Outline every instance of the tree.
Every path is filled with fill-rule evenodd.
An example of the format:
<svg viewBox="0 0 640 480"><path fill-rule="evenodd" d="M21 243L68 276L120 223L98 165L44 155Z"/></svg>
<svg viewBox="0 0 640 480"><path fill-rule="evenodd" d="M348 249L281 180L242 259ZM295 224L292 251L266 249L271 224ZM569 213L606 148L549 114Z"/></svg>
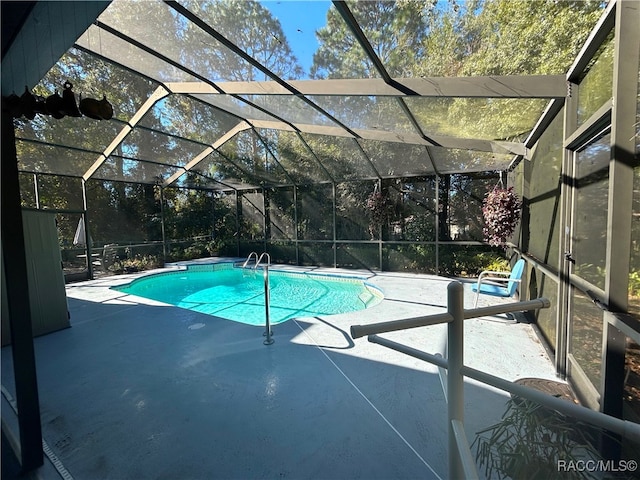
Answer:
<svg viewBox="0 0 640 480"><path fill-rule="evenodd" d="M303 72L289 45L279 21L271 15L270 11L256 1L236 0L226 1L198 2L192 3L192 11L227 38L231 39L236 46L280 77L289 80L299 78ZM202 51L200 55L193 55L193 51L183 51L183 63L199 72L205 71L207 76L213 80L240 81L272 80L233 52L212 39L202 46L201 31L196 25L189 23L178 33L188 45L197 44Z"/></svg>
<svg viewBox="0 0 640 480"><path fill-rule="evenodd" d="M597 0L571 1L480 0L456 1L351 1L347 4L391 77L564 73L600 15L603 3ZM102 233L94 239L123 234L131 239L156 238L158 229L142 230L141 212L150 218L157 214L158 203L151 186L139 187L115 180L152 182L162 180L201 151L202 145L177 139L182 136L209 146L239 122L237 117L209 108L206 101L216 104L222 97L193 96L171 96L158 103L140 122L146 129L136 129L96 173L96 178L91 195L102 203L89 218ZM336 202L350 220L363 191L361 184L341 181L376 177L371 165L389 167L379 176L399 176L415 172L407 165L418 162L415 150L379 142L318 135L257 128L237 135L198 167L196 172L221 182L244 183L267 187L292 181L300 185L321 181L337 180ZM115 2L100 19L152 48L158 30L169 32L158 51L212 81L256 81L270 78L178 13L169 3L150 10L145 2ZM533 124L545 101L522 106L522 101L412 98L405 101L427 135L433 134L492 139L518 139ZM188 8L210 26L279 77L287 80L299 78L302 72L279 23L259 1L230 1L189 2ZM75 48L69 51L35 90L40 95L48 96L70 79L77 94L99 97L106 92L118 119L127 122L159 84ZM33 121L19 120L18 137L72 146L89 152L53 147L43 149L31 141L18 144L22 160L28 158L34 170L49 164L52 158L64 164L71 176L85 173L123 125L119 122L99 122L84 118L53 119L39 116ZM320 47L314 56L312 75L316 78L368 78L380 76L336 9L329 9L326 26L317 31ZM411 131L412 127L393 98L353 97L346 99L316 99L327 111L352 128L379 128L391 131ZM304 211L300 216L300 235L305 238L330 238L332 225L322 214L331 212L326 200L334 194L327 184L301 188L298 203ZM132 52L119 58L125 65L163 81L192 78L167 64L161 69L143 62ZM458 194L455 177L440 198L451 202L440 216L441 233L450 222L443 213L467 211L461 206L471 197ZM272 108L273 96L232 97L222 108L254 108L243 101ZM181 214L209 211L198 195L185 195L175 204ZM110 55L112 37L102 30L102 37L93 33L82 43ZM446 162L457 162L450 172L475 161L467 151L446 151ZM50 204L67 209L70 200L60 193ZM419 147L429 158L442 159L441 150ZM128 217L116 226L113 211ZM350 235L358 236L361 225L353 223ZM282 214L286 214L289 200L283 199ZM126 198L139 192L142 198L136 201Z"/></svg>
<svg viewBox="0 0 640 480"><path fill-rule="evenodd" d="M478 16L478 33L482 41L469 55L461 71L463 75L526 75L563 74L567 71L602 12L603 2L599 0L564 1L488 0Z"/></svg>
<svg viewBox="0 0 640 480"><path fill-rule="evenodd" d="M212 217L213 211L213 193L202 190L175 188L165 188L162 193L165 200L165 234L168 239L176 239L181 240L196 237L205 237L212 235L213 225Z"/></svg>
<svg viewBox="0 0 640 480"><path fill-rule="evenodd" d="M467 58L474 52L478 50L484 40L481 35L482 23L481 14L483 10L484 0L470 0L463 2L450 1L446 2L433 1L434 5L426 14L427 19L426 26L428 33L423 39L423 54L411 67L408 76L425 77L459 76Z"/></svg>
<svg viewBox="0 0 640 480"><path fill-rule="evenodd" d="M445 73L465 76L488 75L534 75L565 74L602 12L602 1L568 1L486 0L465 4L461 9L436 10L432 17L431 30L425 46L425 62L416 67L416 74ZM491 101L462 98L444 101L448 106L444 124L455 126L459 136L500 140L522 140L546 104L546 100L496 99ZM447 67L435 67L430 60L434 58L447 65L446 57L452 58Z"/></svg>
<svg viewBox="0 0 640 480"><path fill-rule="evenodd" d="M424 14L422 2L408 1L397 2L381 0L371 1L348 2L349 7L372 46L375 52L391 76L404 76L406 66L416 61L422 54L422 43L425 33ZM327 15L327 25L316 32L320 47L313 57L313 64L311 68L311 76L315 78L373 78L379 76L373 64L350 31L337 10L331 7Z"/></svg>
<svg viewBox="0 0 640 480"><path fill-rule="evenodd" d="M278 20L259 2L238 0L193 3L192 11L214 28L219 33L232 40L237 47L279 77L288 80L299 78L304 73L293 52ZM213 80L238 81L249 81L272 80L267 74L258 70L234 52L218 43L215 39L210 38L203 44L202 30L189 22L178 34L187 45L198 44L197 56L193 51L184 51L182 62L189 67ZM227 176L252 184L259 184L271 180L280 183L286 177L272 156L272 152L265 147L266 140L259 137L255 132L240 132L224 148L225 152L242 171L232 166L228 169L218 165L217 169L208 173L222 180ZM220 128L214 128L215 118L201 129L220 133ZM265 96L248 96L246 100L259 104L265 101ZM207 143L212 143L217 139L213 138Z"/></svg>

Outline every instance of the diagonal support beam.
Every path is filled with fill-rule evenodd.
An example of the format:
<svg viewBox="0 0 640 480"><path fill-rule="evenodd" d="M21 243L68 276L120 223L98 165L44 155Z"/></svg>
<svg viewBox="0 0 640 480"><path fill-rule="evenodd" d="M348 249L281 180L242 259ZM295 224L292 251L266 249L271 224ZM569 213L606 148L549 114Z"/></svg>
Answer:
<svg viewBox="0 0 640 480"><path fill-rule="evenodd" d="M84 173L82 178L86 181L90 179L93 174L102 166L107 159L124 140L127 136L140 121L149 110L151 110L156 103L171 93L163 86L159 86L150 96L147 100L133 116L101 154L91 167Z"/></svg>
<svg viewBox="0 0 640 480"><path fill-rule="evenodd" d="M283 88L292 94L297 96L311 107L330 120L340 126L353 135L357 137L350 128L341 122L331 114L319 106L293 87L290 83L284 80L277 75L237 46L226 37L217 31L201 18L179 3L173 0L162 0L178 13L183 16L237 55L262 72Z"/></svg>
<svg viewBox="0 0 640 480"><path fill-rule="evenodd" d="M251 126L247 122L242 121L226 133L210 146L208 147L184 166L184 171L180 172L177 172L171 176L164 182L163 186L166 187L178 180L181 176L187 173L198 165L203 160L215 150L222 146L225 143L232 138L238 133L245 130L251 129Z"/></svg>

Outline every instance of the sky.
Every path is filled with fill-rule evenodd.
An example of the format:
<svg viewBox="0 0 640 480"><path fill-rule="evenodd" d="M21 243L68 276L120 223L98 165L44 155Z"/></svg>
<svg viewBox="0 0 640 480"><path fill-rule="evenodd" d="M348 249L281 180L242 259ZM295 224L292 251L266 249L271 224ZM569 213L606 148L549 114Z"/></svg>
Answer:
<svg viewBox="0 0 640 480"><path fill-rule="evenodd" d="M315 36L315 31L325 25L327 11L331 5L331 1L317 0L264 0L259 2L271 11L274 17L278 19L293 51L301 65L308 74L312 63L312 56L319 46Z"/></svg>

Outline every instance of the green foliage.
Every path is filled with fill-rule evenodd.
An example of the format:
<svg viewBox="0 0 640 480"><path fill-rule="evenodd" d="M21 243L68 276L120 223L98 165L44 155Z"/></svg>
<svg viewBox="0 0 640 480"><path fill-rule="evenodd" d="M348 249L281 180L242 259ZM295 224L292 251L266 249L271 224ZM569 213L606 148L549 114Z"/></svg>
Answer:
<svg viewBox="0 0 640 480"><path fill-rule="evenodd" d="M336 258L337 266L340 268L357 268L366 269L379 266L379 257L378 246L373 244L363 245L354 244L356 245L341 244L337 246Z"/></svg>
<svg viewBox="0 0 640 480"><path fill-rule="evenodd" d="M483 200L487 191L495 181L495 171L488 174L461 175L461 174L451 175L447 191L441 192L441 199L446 200L447 228L447 237L456 240L468 240L483 241L483 233L482 210Z"/></svg>
<svg viewBox="0 0 640 480"><path fill-rule="evenodd" d="M165 237L173 239L184 239L211 235L213 224L214 211L214 199L212 193L207 191L191 189L165 188L163 194L165 201ZM220 205L217 209L224 215L224 205Z"/></svg>
<svg viewBox="0 0 640 480"><path fill-rule="evenodd" d="M497 271L510 271L510 266L509 261L505 258L496 257L487 255L488 258L482 262L483 265L482 270ZM482 256L484 254L479 254Z"/></svg>
<svg viewBox="0 0 640 480"><path fill-rule="evenodd" d="M295 246L293 243L281 242L274 242L268 245L268 252L270 255L273 263L286 264L295 264L296 255L295 250Z"/></svg>
<svg viewBox="0 0 640 480"><path fill-rule="evenodd" d="M589 282L597 286L601 286L605 284L606 270L603 257L602 261L602 265L596 265L588 263L580 263L575 265L574 272L577 276L578 275Z"/></svg>
<svg viewBox="0 0 640 480"><path fill-rule="evenodd" d="M595 55L580 84L580 92L578 104L578 123L582 124L593 114L607 101L613 96L614 40L612 31L607 39Z"/></svg>
<svg viewBox="0 0 640 480"><path fill-rule="evenodd" d="M189 9L201 17L210 25L214 26L218 32L233 40L234 44L251 56L261 62L271 71L277 74L280 78L291 79L299 78L302 74L302 70L293 54L279 21L260 2L241 0L228 0L213 2L192 2ZM199 67L204 63L211 78L233 81L249 81L266 80L265 75L254 68L230 50L223 48L217 43L212 42L207 45L205 55L191 56L190 61ZM202 43L201 30L190 24L188 29L184 32L185 43ZM196 68L199 72L202 68Z"/></svg>
<svg viewBox="0 0 640 480"><path fill-rule="evenodd" d="M498 249L494 248L488 251L486 247L467 247L459 245L454 245L440 248L439 269L439 274L458 277L476 277L484 270L496 270L509 271L509 265L502 252Z"/></svg>
<svg viewBox="0 0 640 480"><path fill-rule="evenodd" d="M126 273L148 270L163 267L163 262L158 256L150 255L142 255L140 256L136 256L132 258L128 258L116 260L113 264L108 267L109 272L117 274Z"/></svg>
<svg viewBox="0 0 640 480"><path fill-rule="evenodd" d="M390 210L390 204L387 195L377 191L374 191L368 196L365 204L365 208L370 221L370 231L373 236L377 229L383 225L388 221Z"/></svg>
<svg viewBox="0 0 640 480"><path fill-rule="evenodd" d="M241 194L241 209L237 213L234 195L213 194L194 188L164 188L162 205L158 186L133 184L135 178L154 184L167 179L170 168L160 167L178 156L186 162L202 151L202 144L191 148L177 138L136 129L99 170L100 177L114 181L88 180L87 191L89 229L95 244L137 242L162 239L161 211L165 220L165 238L176 240L215 235L213 245L202 243L172 250L170 258L183 259L210 255L212 251L236 253L237 238L246 242L277 239L332 240L335 214L338 239L368 239L368 222L363 208L373 181L308 184L342 178L376 178L370 164L380 165L384 159L389 171L378 172L384 177L412 171L403 165L425 157L427 151L362 140L358 149L353 139L255 128L236 135L184 177L184 185L207 188L214 179L222 185L280 183L298 185L297 203L274 190L268 207L251 200L252 193ZM564 74L601 12L602 1L576 1L481 0L428 2L402 1L349 1L349 7L392 77L529 74ZM34 170L53 161L64 161L68 171L84 173L117 134L122 121L128 121L159 84L75 48L69 51L34 91L48 96L72 77L76 93L97 97L106 91L119 123L91 122L86 119L38 117L33 121L17 120L17 137L72 145L87 152L52 147L40 152L38 143L19 141L19 157L31 159ZM436 223L442 239L480 240L479 210L486 182L469 176L444 176L439 187L430 179L383 181L383 189L389 200L375 217L385 240L435 241ZM168 9L149 9L145 2L120 2L120 8L107 10L104 23L125 25L133 37L144 38L154 30L175 31L176 60L214 80L251 81L267 79L261 72ZM538 100L523 105L520 99L428 99L407 99L408 105L427 134L436 133L464 138L517 139L541 110ZM260 2L232 1L189 3L189 9L282 79L301 78L303 73L277 20ZM149 110L140 124L146 128L211 144L237 124L237 118L218 109L214 112L192 96L171 95ZM319 43L311 73L315 78L367 78L380 76L334 7L329 10L326 25L317 31ZM350 128L359 128L371 124L387 129L415 128L393 114L387 98L353 97L339 100L327 96L320 102L330 113L341 112ZM40 176L39 202L50 208L82 209L79 180ZM495 258L475 250L456 247L456 251L441 247L440 273L473 275L486 268L495 269ZM415 244L393 249L388 262L418 271L434 270L435 246ZM494 153L449 152L447 159L451 170L492 164ZM318 243L302 252L303 261L332 262L333 252L316 252L327 245ZM370 254L345 250L345 263L361 261ZM35 203L32 186L23 178L25 203ZM133 68L142 62L133 49L125 67ZM95 27L89 41L92 47L108 37L98 38ZM435 189L441 187L440 205L435 205ZM260 104L262 98L247 96L246 100ZM130 156L152 162L133 162L124 157ZM599 107L602 99L598 94L592 104ZM63 237L72 236L73 222Z"/></svg>
<svg viewBox="0 0 640 480"><path fill-rule="evenodd" d="M640 297L640 271L632 271L629 275L629 295L635 297Z"/></svg>
<svg viewBox="0 0 640 480"><path fill-rule="evenodd" d="M161 218L161 205L155 194L153 185L93 180L87 183L87 200L89 225L90 233L96 246L108 243L140 243L148 241L156 241L162 239Z"/></svg>
<svg viewBox="0 0 640 480"><path fill-rule="evenodd" d="M484 2L484 7L480 12L475 24L477 37L483 40L474 45L478 47L471 52L461 71L462 75L564 74L572 63L588 35L602 14L602 2L598 0L574 1L563 1L494 0Z"/></svg>
<svg viewBox="0 0 640 480"><path fill-rule="evenodd" d="M404 223L402 231L403 233L404 239L418 241L431 241L435 239L435 228L433 215L415 214L407 217Z"/></svg>
<svg viewBox="0 0 640 480"><path fill-rule="evenodd" d="M406 66L418 61L422 56L422 40L427 32L424 20L423 3L408 1L397 2L376 0L374 1L350 1L348 5L377 54L392 77L406 76ZM330 8L327 17L327 24L316 32L320 46L315 54L311 74L315 78L374 78L379 76L374 66L347 27L341 16L335 8Z"/></svg>
<svg viewBox="0 0 640 480"><path fill-rule="evenodd" d="M383 247L383 270L392 271L408 271L426 273L435 273L435 256L433 246L416 244L414 245L400 245Z"/></svg>
<svg viewBox="0 0 640 480"><path fill-rule="evenodd" d="M439 257L438 274L456 277L477 277L481 271L488 270L509 271L508 261L504 258L504 253L498 249L487 249L487 247L467 247L459 245L440 246ZM385 246L383 252L383 268L387 270L403 271L401 270L424 273L436 274L435 255L435 245L429 244L413 244L407 245Z"/></svg>
<svg viewBox="0 0 640 480"><path fill-rule="evenodd" d="M331 185L323 184L305 186L299 188L297 200L298 218L298 235L300 239L307 240L332 239L332 202L333 194Z"/></svg>
<svg viewBox="0 0 640 480"><path fill-rule="evenodd" d="M484 470L486 477L504 479L510 478L526 480L543 479L597 479L599 472L593 472L586 468L578 468L562 471L558 468L561 460L565 464L582 465L577 461L605 461L594 446L598 433L596 429L531 401L515 397L507 401L507 408L500 423L478 432L472 446L476 446L476 460ZM625 472L632 475L619 474L615 478L633 478L633 472Z"/></svg>
<svg viewBox="0 0 640 480"><path fill-rule="evenodd" d="M191 260L213 256L219 253L219 249L224 247L224 243L220 241L196 241L187 246L179 245L174 246L169 253L167 260L171 262Z"/></svg>
<svg viewBox="0 0 640 480"><path fill-rule="evenodd" d="M349 6L376 53L392 77L423 77L501 75L532 75L565 74L602 12L603 4L597 0L576 1L484 0L428 2L401 1L396 3L383 1L349 2ZM521 140L536 120L546 104L546 100L498 99L491 101L466 98L443 98L411 103L411 108L424 130L458 137ZM311 74L317 78L373 78L379 75L335 9L329 9L326 26L318 30L317 35L320 46L315 54ZM367 118L376 118L378 107L365 99L349 117L357 120L359 114Z"/></svg>

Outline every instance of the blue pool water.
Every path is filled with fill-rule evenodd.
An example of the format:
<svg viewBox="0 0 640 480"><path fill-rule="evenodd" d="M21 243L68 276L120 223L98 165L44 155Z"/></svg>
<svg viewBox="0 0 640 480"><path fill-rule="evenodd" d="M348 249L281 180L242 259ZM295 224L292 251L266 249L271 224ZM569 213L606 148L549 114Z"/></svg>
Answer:
<svg viewBox="0 0 640 480"><path fill-rule="evenodd" d="M127 285L112 287L119 291L188 309L252 325L265 325L265 294L262 270L235 268L230 265L192 266L185 270L151 275L137 279ZM269 270L270 298L270 320L272 324L280 323L292 318L343 313L365 309L379 303L382 298L381 292L365 283L363 279L300 273L292 273Z"/></svg>

